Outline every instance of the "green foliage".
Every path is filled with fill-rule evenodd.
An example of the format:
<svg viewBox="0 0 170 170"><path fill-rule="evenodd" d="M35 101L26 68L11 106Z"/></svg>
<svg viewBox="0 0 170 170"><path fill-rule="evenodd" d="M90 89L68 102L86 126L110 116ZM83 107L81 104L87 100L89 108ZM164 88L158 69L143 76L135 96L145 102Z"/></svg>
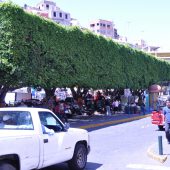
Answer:
<svg viewBox="0 0 170 170"><path fill-rule="evenodd" d="M144 88L151 84L156 82L170 79L170 66L167 62L159 60L152 56L147 54L119 44L112 41L101 36L98 36L87 30L82 31L77 27L68 27L66 28L51 21L25 12L19 7L10 3L2 3L0 6L0 64L0 75L4 75L0 82L0 83L9 82L15 85L18 83L25 85L40 86L46 88L59 87L64 86L71 87L77 85L81 87L90 87L95 89L100 88L106 89L107 88Z"/></svg>

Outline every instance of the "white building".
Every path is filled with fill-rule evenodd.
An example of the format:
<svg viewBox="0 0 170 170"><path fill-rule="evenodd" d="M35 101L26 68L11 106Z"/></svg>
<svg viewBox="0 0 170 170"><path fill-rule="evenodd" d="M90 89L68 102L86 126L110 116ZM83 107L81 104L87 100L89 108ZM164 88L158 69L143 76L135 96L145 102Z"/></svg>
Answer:
<svg viewBox="0 0 170 170"><path fill-rule="evenodd" d="M99 35L102 35L109 38L116 39L118 38L117 29L115 27L113 22L111 21L104 20L100 19L92 21L90 23L90 30L95 33Z"/></svg>
<svg viewBox="0 0 170 170"><path fill-rule="evenodd" d="M58 7L57 7L55 2L48 0L43 0L37 4L36 7L31 7L27 5L24 6L24 9L29 12L33 12L31 13L37 14L46 18L48 18L54 21L55 22L59 23L63 25L67 26L71 25L71 20L70 13L66 12L65 12Z"/></svg>
<svg viewBox="0 0 170 170"><path fill-rule="evenodd" d="M72 26L76 26L81 27L81 26L78 20L74 18L71 19L71 24Z"/></svg>

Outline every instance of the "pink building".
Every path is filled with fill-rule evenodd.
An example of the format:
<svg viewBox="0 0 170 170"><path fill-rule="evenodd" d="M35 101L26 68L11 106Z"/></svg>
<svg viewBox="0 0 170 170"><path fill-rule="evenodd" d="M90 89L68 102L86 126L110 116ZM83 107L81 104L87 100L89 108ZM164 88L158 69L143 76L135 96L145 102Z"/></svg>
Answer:
<svg viewBox="0 0 170 170"><path fill-rule="evenodd" d="M99 35L104 35L102 36L108 37L113 39L117 39L118 38L117 29L114 28L114 25L112 21L103 20L101 19L97 19L99 20L91 21L90 24L90 30L94 32Z"/></svg>
<svg viewBox="0 0 170 170"><path fill-rule="evenodd" d="M49 18L49 15L47 11L43 11L35 7L27 6L29 5L24 5L24 10L31 13L36 14L45 18Z"/></svg>

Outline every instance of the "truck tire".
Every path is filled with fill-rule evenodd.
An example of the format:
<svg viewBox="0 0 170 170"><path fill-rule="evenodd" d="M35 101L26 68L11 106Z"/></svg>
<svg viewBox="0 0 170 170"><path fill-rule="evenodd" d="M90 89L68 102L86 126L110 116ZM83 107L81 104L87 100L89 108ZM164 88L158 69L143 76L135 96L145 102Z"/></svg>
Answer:
<svg viewBox="0 0 170 170"><path fill-rule="evenodd" d="M75 148L73 157L68 163L69 168L72 170L83 170L85 168L87 161L87 150L85 146L86 145L81 144L77 144Z"/></svg>
<svg viewBox="0 0 170 170"><path fill-rule="evenodd" d="M16 170L16 168L12 165L9 163L7 163L3 162L5 163L0 163L0 170Z"/></svg>

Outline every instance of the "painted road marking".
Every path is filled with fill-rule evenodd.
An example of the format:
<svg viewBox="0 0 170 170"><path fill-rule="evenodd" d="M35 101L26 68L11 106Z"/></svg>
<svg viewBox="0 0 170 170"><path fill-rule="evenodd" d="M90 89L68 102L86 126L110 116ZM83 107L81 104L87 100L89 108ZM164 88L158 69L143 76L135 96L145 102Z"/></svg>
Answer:
<svg viewBox="0 0 170 170"><path fill-rule="evenodd" d="M147 124L149 125L143 125L141 128L143 129L151 127L152 123L151 125Z"/></svg>
<svg viewBox="0 0 170 170"><path fill-rule="evenodd" d="M150 170L170 170L170 167L162 166L147 165L145 164L128 164L126 167L126 168L135 169Z"/></svg>
<svg viewBox="0 0 170 170"><path fill-rule="evenodd" d="M110 121L101 123L93 124L82 126L78 127L84 129L99 127L101 126L112 125L120 123L123 123L135 120L138 120L142 118L150 117L150 115L143 115L141 116L140 116L128 118L117 120Z"/></svg>

